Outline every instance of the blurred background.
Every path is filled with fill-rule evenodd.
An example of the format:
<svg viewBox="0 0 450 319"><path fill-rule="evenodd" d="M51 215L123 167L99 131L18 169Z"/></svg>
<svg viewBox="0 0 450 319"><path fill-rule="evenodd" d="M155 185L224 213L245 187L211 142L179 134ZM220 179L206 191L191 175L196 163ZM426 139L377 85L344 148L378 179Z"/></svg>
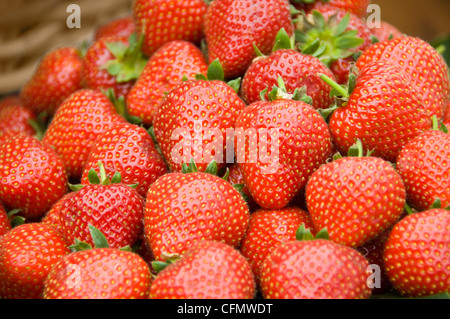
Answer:
<svg viewBox="0 0 450 319"><path fill-rule="evenodd" d="M45 53L54 48L69 45L74 46L91 39L96 27L111 20L131 13L132 0L73 0L69 1L59 0L0 0L0 95L16 92L30 78L38 61ZM381 19L395 25L398 29L406 34L419 37L433 44L448 42L450 31L450 0L372 0L372 3L377 4L381 7ZM67 7L71 4L77 4L81 10L81 29L69 29L65 23L71 12L67 12ZM450 53L450 44L446 54Z"/></svg>

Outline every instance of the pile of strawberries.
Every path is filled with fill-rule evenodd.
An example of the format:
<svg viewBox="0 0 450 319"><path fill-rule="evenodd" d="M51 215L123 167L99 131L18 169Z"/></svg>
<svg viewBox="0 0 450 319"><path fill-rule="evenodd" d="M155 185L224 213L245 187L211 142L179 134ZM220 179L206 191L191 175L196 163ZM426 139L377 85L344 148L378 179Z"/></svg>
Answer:
<svg viewBox="0 0 450 319"><path fill-rule="evenodd" d="M386 22L370 28L367 17L370 0L212 0L135 0L131 15L98 27L92 41L83 46L56 48L43 57L34 74L18 93L0 100L0 299L113 298L305 298L448 297L450 283L450 137L446 126L450 125L449 70L439 51L423 40L404 34Z"/></svg>

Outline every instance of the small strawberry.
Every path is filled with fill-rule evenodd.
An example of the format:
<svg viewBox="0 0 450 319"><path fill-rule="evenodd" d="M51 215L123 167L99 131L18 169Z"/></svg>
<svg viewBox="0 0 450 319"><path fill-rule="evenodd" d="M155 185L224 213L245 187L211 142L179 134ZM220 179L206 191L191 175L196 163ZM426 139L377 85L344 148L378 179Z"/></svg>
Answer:
<svg viewBox="0 0 450 319"><path fill-rule="evenodd" d="M126 97L144 67L147 60L141 52L141 47L142 43L136 37L134 33L127 38L119 36L101 38L95 41L91 45L87 50L83 58L84 65L83 72L83 82L85 87L90 89L106 91L112 89L116 97Z"/></svg>
<svg viewBox="0 0 450 319"><path fill-rule="evenodd" d="M223 71L218 61L214 61L208 68L208 78L203 77L196 80L185 81L175 86L167 95L156 111L153 123L155 137L172 172L181 172L182 163L188 163L193 157L199 171L204 171L209 163L214 160L219 164L219 168L223 167L228 160L227 149L231 137L227 130L233 129L239 112L246 106L230 84L223 81Z"/></svg>
<svg viewBox="0 0 450 319"><path fill-rule="evenodd" d="M127 38L136 31L134 20L132 15L127 15L127 16L116 18L103 24L98 26L95 31L94 38L95 41L100 40L98 39L114 36L123 37Z"/></svg>
<svg viewBox="0 0 450 319"><path fill-rule="evenodd" d="M68 190L67 183L68 179L63 162L54 150L44 143L31 136L19 135L8 140L0 145L0 201L9 209L21 209L20 215L31 220L36 220L45 214L57 200L63 196Z"/></svg>
<svg viewBox="0 0 450 319"><path fill-rule="evenodd" d="M310 229L312 233L316 233L309 213L295 206L291 206L278 210L274 210L260 209L250 215L250 222L245 235L240 246L240 252L249 262L257 282L259 282L260 276L260 267L266 257L279 245L296 239L296 230L303 224L305 228Z"/></svg>
<svg viewBox="0 0 450 319"><path fill-rule="evenodd" d="M11 104L1 103L5 106L0 106L0 141L4 141L8 138L12 137L18 134L22 134L30 136L33 136L37 133L32 121L37 121L37 117L30 109L25 107L20 104Z"/></svg>
<svg viewBox="0 0 450 319"><path fill-rule="evenodd" d="M348 153L349 148L359 139L367 150L373 151L372 156L377 156L394 163L401 148L410 140L431 127L431 121L427 114L423 105L419 103L419 93L416 87L411 85L410 77L399 68L384 62L374 62L359 70L356 80L352 77L353 81L349 81L349 86L344 88L323 76L324 80L333 86L333 92L341 98L341 105L329 116L329 127L337 150L342 153Z"/></svg>
<svg viewBox="0 0 450 319"><path fill-rule="evenodd" d="M440 199L443 207L450 206L450 172L448 168L450 165L450 134L440 131L437 126L437 121L435 121L434 129L421 133L402 148L397 159L396 164L397 169L404 181L407 193L408 201L412 206L420 211L426 210L430 208L436 199Z"/></svg>
<svg viewBox="0 0 450 319"><path fill-rule="evenodd" d="M417 99L423 106L427 112L429 119L435 114L439 121L443 119L450 90L450 85L446 62L441 55L429 44L423 40L415 37L406 36L391 40L380 42L375 44L364 52L358 59L356 66L360 69L366 68L366 66L374 61L380 61L394 65L409 75L409 82L415 87L419 95Z"/></svg>
<svg viewBox="0 0 450 319"><path fill-rule="evenodd" d="M295 6L304 4L304 10L308 12L314 10L333 9L337 8L344 11L349 12L356 15L361 18L366 17L368 7L371 1L369 0L305 0L291 0Z"/></svg>
<svg viewBox="0 0 450 319"><path fill-rule="evenodd" d="M166 43L175 40L184 40L198 45L203 36L203 19L207 9L207 5L205 1L201 0L170 1L164 0L137 0L133 2L133 15L137 31L145 36L142 49L144 53L149 57L158 49Z"/></svg>
<svg viewBox="0 0 450 319"><path fill-rule="evenodd" d="M398 28L391 24L385 21L380 21L380 25L370 28L372 34L376 39L379 42L381 42L405 36L405 34L401 32Z"/></svg>
<svg viewBox="0 0 450 319"><path fill-rule="evenodd" d="M254 45L264 54L268 54L274 45L276 36L280 29L284 28L289 36L293 34L293 27L288 0L275 0L271 1L261 0L252 0L248 1L240 0L236 1L232 0L217 0L210 4L206 13L204 26L205 30L206 42L208 49L209 63L216 59L220 61L224 68L225 78L235 78L243 75L255 56Z"/></svg>
<svg viewBox="0 0 450 319"><path fill-rule="evenodd" d="M253 299L255 294L255 283L251 269L246 259L233 247L224 243L213 241L201 241L196 243L177 260L171 263L158 273L151 286L149 295L150 299Z"/></svg>
<svg viewBox="0 0 450 319"><path fill-rule="evenodd" d="M176 40L166 43L161 47L151 56L136 83L130 91L127 97L126 102L129 114L141 118L144 125L151 125L153 121L155 111L164 98L166 93L182 82L184 76L190 79L194 79L197 74L206 74L208 66L202 53L195 45L189 42L180 40Z"/></svg>
<svg viewBox="0 0 450 319"><path fill-rule="evenodd" d="M348 246L357 247L376 237L396 222L402 214L406 198L406 192L402 179L390 163L380 158L371 156L362 156L362 147L358 142L359 156L349 156L337 159L322 166L314 172L308 182L306 189L306 196L307 206L316 229L327 228L331 240Z"/></svg>
<svg viewBox="0 0 450 319"><path fill-rule="evenodd" d="M12 229L11 223L10 223L8 215L3 205L0 202L0 238Z"/></svg>
<svg viewBox="0 0 450 319"><path fill-rule="evenodd" d="M73 185L72 187L76 192L74 195L64 201L59 212L60 225L62 234L70 244L75 244L80 241L93 245L94 243L89 230L89 225L93 226L103 233L112 248L121 248L127 246L133 246L138 240L143 228L142 220L144 212L144 201L141 195L132 187L122 183L120 174L115 174L110 180L106 175L103 163L99 162L100 172L100 179L95 170L91 169L90 174L90 185Z"/></svg>
<svg viewBox="0 0 450 319"><path fill-rule="evenodd" d="M94 144L97 137L115 124L125 122L125 119L118 114L113 104L102 92L84 89L74 93L64 101L61 105L47 129L44 135L43 140L46 144L51 145L61 157L63 161L70 178L77 181L81 176L91 149Z"/></svg>
<svg viewBox="0 0 450 319"><path fill-rule="evenodd" d="M261 266L261 286L262 294L265 299L366 299L370 297L371 291L367 284L367 280L370 275L368 260L356 250L347 246L341 245L323 237L323 232L314 239L311 233L303 230L298 237L299 240L292 240L277 246L274 250L264 261Z"/></svg>
<svg viewBox="0 0 450 319"><path fill-rule="evenodd" d="M44 281L51 269L61 258L70 253L67 243L61 235L56 230L49 226L38 223L28 223L16 227L0 238L0 297L3 299L41 299L44 286Z"/></svg>
<svg viewBox="0 0 450 319"><path fill-rule="evenodd" d="M426 296L450 291L450 268L449 264L450 222L450 211L443 209L432 209L426 211L409 215L404 218L395 225L390 233L385 247L383 259L386 270L390 281L396 290L402 295L414 297Z"/></svg>
<svg viewBox="0 0 450 319"><path fill-rule="evenodd" d="M310 105L302 101L283 98L284 92L279 88L269 93L270 101L261 101L253 103L241 111L235 125L235 147L237 162L243 174L245 183L249 190L252 197L261 208L274 209L279 209L286 206L306 184L309 177L331 154L331 139L327 124L322 116ZM279 99L276 95L282 95Z"/></svg>
<svg viewBox="0 0 450 319"><path fill-rule="evenodd" d="M63 47L51 51L46 54L39 63L32 77L22 88L20 92L20 97L22 105L30 109L36 114L45 112L49 115L53 115L64 99L74 92L82 88L82 75L83 61L77 49L72 47Z"/></svg>
<svg viewBox="0 0 450 319"><path fill-rule="evenodd" d="M145 237L148 242L156 260L161 260L164 254L182 254L196 242L203 240L214 240L223 242L232 246L237 247L243 237L249 221L249 211L246 203L239 193L230 183L215 175L204 172L199 172L192 161L189 166L189 173L170 173L162 176L150 186L147 197L145 206L144 227Z"/></svg>

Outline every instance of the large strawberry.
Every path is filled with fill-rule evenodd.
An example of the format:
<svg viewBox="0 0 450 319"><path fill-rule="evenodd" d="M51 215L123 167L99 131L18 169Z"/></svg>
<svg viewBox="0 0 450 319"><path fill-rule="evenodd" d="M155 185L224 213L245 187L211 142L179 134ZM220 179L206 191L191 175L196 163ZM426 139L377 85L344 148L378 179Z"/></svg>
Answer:
<svg viewBox="0 0 450 319"><path fill-rule="evenodd" d="M356 156L350 156L337 159L322 166L314 172L308 182L306 189L306 196L307 206L316 229L327 228L331 240L348 246L357 247L376 237L395 223L402 214L406 199L406 192L402 179L390 163L380 158L371 156L362 156L361 152Z"/></svg>
<svg viewBox="0 0 450 319"><path fill-rule="evenodd" d="M371 290L367 284L367 280L370 275L369 264L366 258L353 248L339 244L318 235L315 240L310 233L302 231L307 234L299 236L297 240L292 240L277 246L274 250L264 261L261 266L261 288L263 297L267 299L365 299L371 296Z"/></svg>
<svg viewBox="0 0 450 319"><path fill-rule="evenodd" d="M93 169L99 174L99 170L98 161L102 162L107 176L111 179L115 173L120 173L122 177L122 182L129 185L138 184L136 190L144 197L146 196L149 186L160 176L167 172L166 165L162 157L157 150L150 134L143 128L134 124L128 123L122 123L114 126L99 136L92 148L85 166L81 181L84 185L89 184L89 178L90 170Z"/></svg>
<svg viewBox="0 0 450 319"><path fill-rule="evenodd" d="M33 75L20 91L20 98L23 105L37 113L45 112L49 115L52 115L67 96L82 88L82 74L83 62L78 50L72 47L63 47L51 51L46 54L39 63Z"/></svg>
<svg viewBox="0 0 450 319"><path fill-rule="evenodd" d="M359 58L356 65L360 69L364 69L369 64L375 61L382 61L396 66L409 75L409 80L416 89L419 95L417 99L423 106L427 112L429 119L435 114L439 121L443 118L450 90L450 85L446 62L441 55L429 44L423 40L415 37L406 36L391 40L380 42L375 44L364 52Z"/></svg>
<svg viewBox="0 0 450 319"><path fill-rule="evenodd" d="M114 125L121 122L125 122L125 119L118 114L112 102L101 92L87 89L83 89L74 93L64 101L44 134L43 141L47 144L51 145L61 157L71 180L78 180L81 176L90 151L98 136Z"/></svg>
<svg viewBox="0 0 450 319"><path fill-rule="evenodd" d="M196 242L203 240L214 240L223 242L232 246L237 247L243 237L249 221L249 211L245 201L237 190L228 182L219 177L209 173L196 171L195 164L191 162L189 169L190 173L170 173L162 176L150 186L147 197L145 207L144 225L145 236L156 260L162 260L165 255L176 254L181 255Z"/></svg>
<svg viewBox="0 0 450 319"><path fill-rule="evenodd" d="M76 193L63 202L59 212L60 225L62 234L70 244L75 244L80 241L93 245L94 243L89 227L91 225L103 233L111 248L120 248L128 246L133 246L138 240L143 230L144 198L130 185L122 184L120 174L115 174L111 179L107 177L103 164L99 161L100 174L100 178L97 174L95 170L91 169L90 174L90 184L86 185L72 185Z"/></svg>
<svg viewBox="0 0 450 319"><path fill-rule="evenodd" d="M51 269L61 258L70 253L67 243L60 233L51 227L37 223L28 223L16 227L0 238L0 297L3 299L41 299L44 287L44 281Z"/></svg>
<svg viewBox="0 0 450 319"><path fill-rule="evenodd" d="M303 224L305 228L310 229L312 233L316 233L309 213L295 206L291 206L278 210L271 210L261 209L251 214L248 228L239 248L243 256L247 258L251 266L257 282L259 282L260 276L260 267L266 257L279 245L296 239L296 230Z"/></svg>
<svg viewBox="0 0 450 319"><path fill-rule="evenodd" d="M351 146L360 138L365 149L372 151L373 156L377 156L389 161L395 162L398 153L407 142L424 131L431 128L431 121L419 99L419 93L416 87L412 85L410 77L399 68L384 62L374 62L360 69L356 81L350 81L348 88L344 89L336 83L332 84L335 89L334 92L342 98L342 103L332 114L329 120L329 126L337 150L346 154ZM324 79L330 83L329 79Z"/></svg>
<svg viewBox="0 0 450 319"><path fill-rule="evenodd" d="M99 39L113 36L116 37L116 36L128 38L130 35L136 31L134 20L132 15L125 15L127 16L117 18L100 25L96 29L94 35L94 40L99 40Z"/></svg>
<svg viewBox="0 0 450 319"><path fill-rule="evenodd" d="M255 56L254 45L264 54L269 54L274 45L276 36L280 29L284 28L289 35L293 35L293 26L289 6L289 1L285 0L276 0L272 1L258 0L218 0L212 2L208 8L205 18L205 33L208 50L209 62L218 59L222 63L225 74L225 78L235 78L243 75Z"/></svg>
<svg viewBox="0 0 450 319"><path fill-rule="evenodd" d="M208 67L208 79L191 80L185 81L175 86L167 95L156 111L153 124L155 136L171 171L177 172L181 171L182 163L188 163L193 158L199 170L204 172L209 162L214 160L219 164L219 168L223 167L226 162L233 161L233 156L227 156L228 148L233 135L228 131L233 129L239 112L246 106L232 87L223 81L220 64L215 61ZM216 67L219 75L216 79L211 76Z"/></svg>
<svg viewBox="0 0 450 319"><path fill-rule="evenodd" d="M177 260L171 263L161 271L157 275L151 285L149 297L152 299L253 299L255 294L255 283L251 268L246 259L233 247L224 243L213 241L201 241L196 243Z"/></svg>
<svg viewBox="0 0 450 319"><path fill-rule="evenodd" d="M141 118L143 124L148 125L152 124L156 109L163 100L166 94L178 84L182 82L183 78L194 79L197 74L206 74L208 66L202 53L195 45L189 42L180 40L174 40L165 44L160 48L151 56L136 83L130 91L126 100L127 107L130 115Z"/></svg>
<svg viewBox="0 0 450 319"><path fill-rule="evenodd" d="M144 36L142 51L149 57L158 49L166 43L175 40L185 40L198 45L203 37L203 19L207 9L207 5L205 1L201 0L186 0L182 1L176 0L137 0L133 2L133 15L137 31Z"/></svg>
<svg viewBox="0 0 450 319"><path fill-rule="evenodd" d="M33 137L20 134L0 144L0 201L3 202L8 209L20 209L20 215L31 220L36 220L45 214L57 200L65 194L68 190L67 185L68 177L63 162L56 152L49 146Z"/></svg>
<svg viewBox="0 0 450 319"><path fill-rule="evenodd" d="M389 235L385 248L383 258L387 274L390 281L396 290L403 295L415 297L431 295L450 291L449 256L450 230L450 211L443 209L432 209L426 211L409 215L404 218L395 225Z"/></svg>
<svg viewBox="0 0 450 319"><path fill-rule="evenodd" d="M245 183L248 188L253 199L263 208L278 209L287 205L306 184L309 177L319 166L323 164L331 154L331 139L327 124L321 115L310 105L302 101L282 98L277 99L276 94L271 100L255 102L241 111L235 126L236 160L242 171Z"/></svg>
<svg viewBox="0 0 450 319"><path fill-rule="evenodd" d="M435 123L434 129L422 133L405 145L400 152L396 162L398 171L402 177L404 181L408 197L408 202L415 208L421 211L429 209L436 199L440 199L441 203L445 207L450 205L450 173L449 169L450 163L450 134L440 131Z"/></svg>

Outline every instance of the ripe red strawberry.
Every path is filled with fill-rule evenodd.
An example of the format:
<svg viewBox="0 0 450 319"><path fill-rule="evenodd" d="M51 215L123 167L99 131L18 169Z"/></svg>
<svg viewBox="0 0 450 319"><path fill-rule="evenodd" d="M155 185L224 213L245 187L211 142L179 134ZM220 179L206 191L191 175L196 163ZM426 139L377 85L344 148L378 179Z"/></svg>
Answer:
<svg viewBox="0 0 450 319"><path fill-rule="evenodd" d="M390 281L396 290L402 295L415 297L424 296L450 291L449 251L450 233L450 211L442 209L432 209L430 210L413 214L407 216L397 223L392 230L386 243L383 257L386 270Z"/></svg>
<svg viewBox="0 0 450 319"><path fill-rule="evenodd" d="M36 134L36 130L29 121L36 121L37 119L34 113L28 108L26 108L20 104L5 104L0 107L0 141L4 141L8 138L12 137L18 134L22 134L32 136Z"/></svg>
<svg viewBox="0 0 450 319"><path fill-rule="evenodd" d="M144 299L148 298L148 293L152 279L150 273L149 267L145 261L138 255L129 251L125 251L114 248L95 248L93 249L79 251L72 253L59 261L51 270L46 278L43 295L45 299Z"/></svg>
<svg viewBox="0 0 450 319"><path fill-rule="evenodd" d="M327 228L331 240L348 246L357 247L376 237L395 223L402 214L406 198L406 191L401 177L391 165L380 158L371 156L361 157L350 156L338 159L320 167L311 177L306 188L306 196L307 206L316 229Z"/></svg>
<svg viewBox="0 0 450 319"><path fill-rule="evenodd" d="M377 43L365 51L359 58L356 65L359 69L363 69L369 64L374 61L382 61L394 65L409 75L409 80L419 94L417 99L424 107L430 119L435 114L440 122L443 118L450 90L450 84L445 61L441 55L429 44L423 40L415 37L406 36L390 40Z"/></svg>
<svg viewBox="0 0 450 319"><path fill-rule="evenodd" d="M113 104L102 92L84 89L74 93L64 101L44 134L43 141L47 144L51 145L61 157L63 161L70 178L76 180L80 178L91 149L94 144L97 137L115 124L125 122L125 119L120 116L115 109Z"/></svg>
<svg viewBox="0 0 450 319"><path fill-rule="evenodd" d="M188 163L192 157L200 171L204 171L209 163L214 160L219 164L219 168L223 167L227 160L226 156L228 140L230 136L226 130L233 129L239 111L245 108L245 104L239 97L232 87L220 80L191 80L180 83L171 90L156 111L153 124L155 136L171 171L180 173L183 162Z"/></svg>
<svg viewBox="0 0 450 319"><path fill-rule="evenodd" d="M144 199L135 189L128 185L122 183L120 174L115 174L110 180L107 176L103 164L99 162L100 172L100 179L94 170L90 173L90 185L79 185L75 188L76 192L74 195L64 201L60 209L59 215L62 234L70 244L75 244L79 241L84 242L91 245L95 244L94 240L91 235L89 227L91 225L99 230L106 238L111 248L122 248L128 246L132 247L138 240L143 230Z"/></svg>
<svg viewBox="0 0 450 319"><path fill-rule="evenodd" d="M0 297L3 299L41 299L44 286L44 281L50 270L61 258L70 253L68 246L63 237L56 230L49 226L38 223L28 223L16 227L0 238Z"/></svg>
<svg viewBox="0 0 450 319"><path fill-rule="evenodd" d="M381 42L405 36L405 34L400 31L397 27L385 21L380 21L380 26L378 27L374 27L370 28L371 31L373 36L380 42Z"/></svg>
<svg viewBox="0 0 450 319"><path fill-rule="evenodd" d="M203 240L214 240L223 242L232 246L237 247L243 237L249 221L249 211L246 203L237 190L228 182L212 174L200 172L191 173L172 173L164 175L151 185L147 196L144 220L144 233L156 260L162 260L165 254L182 254L196 242Z"/></svg>
<svg viewBox="0 0 450 319"><path fill-rule="evenodd" d="M84 65L83 72L83 82L85 87L90 89L106 91L112 89L116 97L126 97L145 65L146 61L141 52L141 43L136 39L136 35L132 34L130 37L114 36L102 38L95 41L88 49L83 58Z"/></svg>
<svg viewBox="0 0 450 319"><path fill-rule="evenodd" d="M180 40L175 40L165 44L154 53L150 58L138 79L136 83L128 94L126 102L129 114L141 118L144 125L151 125L153 121L155 110L163 100L166 92L168 92L178 84L182 82L184 75L189 79L194 79L197 74L206 74L208 66L202 53L195 45L189 42Z"/></svg>
<svg viewBox="0 0 450 319"><path fill-rule="evenodd" d="M373 151L372 155L377 156L389 161L395 162L398 153L407 142L425 130L431 128L431 120L427 115L422 104L420 103L417 88L411 85L409 76L400 69L392 65L382 62L374 62L359 70L359 74L356 79L356 84L350 86L348 91L342 90L342 87L336 84L334 86L343 98L342 105L335 110L329 119L329 125L336 149L342 153L347 153L350 147L360 138L365 149Z"/></svg>
<svg viewBox="0 0 450 319"><path fill-rule="evenodd" d="M244 101L248 104L261 100L260 93L267 88L269 92L278 84L278 76L283 79L287 91L290 95L297 89L305 86L307 95L311 97L313 107L317 109L322 108L328 108L334 100L330 97L331 87L327 85L320 78L318 73L322 73L334 79L333 73L321 62L316 57L298 52L291 49L280 49L265 57L260 57L254 60L247 70L243 78L240 93ZM266 93L265 98L268 98Z"/></svg>
<svg viewBox="0 0 450 319"><path fill-rule="evenodd" d="M8 215L3 205L0 202L0 238L12 229L12 227L8 217Z"/></svg>
<svg viewBox="0 0 450 319"><path fill-rule="evenodd" d="M319 0L315 1L305 1L301 0L298 2L305 2L309 3L314 2L311 4L307 4L304 9L308 12L315 10L321 10L330 8L333 9L337 8L344 11L349 12L356 15L361 18L366 17L368 7L371 1L369 0L335 0L323 1ZM295 4L298 0L291 0Z"/></svg>
<svg viewBox="0 0 450 319"><path fill-rule="evenodd" d="M160 176L167 172L166 164L161 156L158 152L151 137L147 131L141 127L130 123L122 123L114 126L99 136L91 150L81 180L81 184L85 185L89 184L89 174L91 169L99 173L98 161L103 162L107 177L112 178L116 172L121 174L123 183L131 185L138 184L136 189L142 197L146 197L149 186Z"/></svg>
<svg viewBox="0 0 450 319"><path fill-rule="evenodd" d="M207 4L202 0L171 1L161 0L136 0L133 4L133 15L136 26L136 30L145 36L142 49L145 55L149 57L158 49L166 43L175 40L184 40L198 45L203 37L203 19L207 9Z"/></svg>
<svg viewBox="0 0 450 319"><path fill-rule="evenodd" d="M450 205L450 172L448 168L450 165L450 134L443 132L437 129L424 132L413 139L402 148L397 159L397 169L403 179L407 192L408 202L419 211L428 210L436 199L441 199L442 207L446 207Z"/></svg>
<svg viewBox="0 0 450 319"><path fill-rule="evenodd" d="M371 273L368 269L369 265L367 259L354 249L325 239L316 239L312 240L293 240L277 246L271 254L266 258L261 266L261 286L262 294L265 299L366 299L370 297L371 291L367 284L367 280Z"/></svg>
<svg viewBox="0 0 450 319"><path fill-rule="evenodd" d="M0 201L9 209L21 209L19 215L31 220L36 220L45 214L55 202L67 192L67 183L68 179L63 162L54 150L44 143L33 137L22 135L18 135L8 140L0 145Z"/></svg>
<svg viewBox="0 0 450 319"><path fill-rule="evenodd" d="M98 26L95 31L94 38L95 41L107 37L116 36L128 38L130 35L136 31L134 20L132 15L128 15L126 16L114 19L103 24Z"/></svg>
<svg viewBox="0 0 450 319"><path fill-rule="evenodd" d="M250 192L247 187L241 170L238 164L239 163L234 163L227 166L227 170L229 175L227 180L233 185L234 185L236 189L236 185L241 185L240 191L243 195L245 200L246 200L249 207L250 212L253 212L260 208L259 206L254 200L251 196Z"/></svg>
<svg viewBox="0 0 450 319"><path fill-rule="evenodd" d="M45 112L49 115L54 114L56 110L66 97L78 90L82 88L82 74L83 62L77 49L72 47L63 47L51 51L46 54L39 63L32 77L22 88L20 94L20 98L23 106L28 108L37 114Z"/></svg>
<svg viewBox="0 0 450 319"><path fill-rule="evenodd" d="M12 94L2 97L0 100L0 109L6 106L15 105L13 106L18 106L22 105L20 98L21 97L17 94Z"/></svg>
<svg viewBox="0 0 450 319"><path fill-rule="evenodd" d="M280 29L284 28L289 35L293 35L293 26L289 8L289 0L276 0L272 1L260 0L240 1L228 0L218 0L211 3L206 13L204 27L208 49L209 63L218 58L224 68L225 78L235 78L243 75L255 56L254 45L264 54L268 54L274 45L276 36Z"/></svg>
<svg viewBox="0 0 450 319"><path fill-rule="evenodd" d="M221 242L213 241L200 241L194 245L182 255L180 259L170 264L158 273L151 286L149 295L150 299L253 299L255 294L255 284L252 272L247 260L233 247Z"/></svg>
<svg viewBox="0 0 450 319"><path fill-rule="evenodd" d="M54 228L61 233L63 232L61 223L60 214L61 209L63 206L64 201L73 196L76 192L68 192L53 204L53 206L45 214L41 219L40 221L43 225L44 224L48 225Z"/></svg>
<svg viewBox="0 0 450 319"><path fill-rule="evenodd" d="M310 229L313 234L315 234L314 226L309 213L295 206L291 206L278 210L273 210L259 209L250 216L250 222L245 235L240 246L240 251L243 256L247 258L258 283L260 278L260 268L265 258L279 245L296 239L296 230L303 224L305 228Z"/></svg>
<svg viewBox="0 0 450 319"><path fill-rule="evenodd" d="M301 101L282 99L255 102L241 111L235 125L236 156L246 184L252 197L262 208L273 209L279 209L286 206L306 184L309 177L318 167L324 163L330 155L331 149L331 139L327 125L323 117L311 106Z"/></svg>

